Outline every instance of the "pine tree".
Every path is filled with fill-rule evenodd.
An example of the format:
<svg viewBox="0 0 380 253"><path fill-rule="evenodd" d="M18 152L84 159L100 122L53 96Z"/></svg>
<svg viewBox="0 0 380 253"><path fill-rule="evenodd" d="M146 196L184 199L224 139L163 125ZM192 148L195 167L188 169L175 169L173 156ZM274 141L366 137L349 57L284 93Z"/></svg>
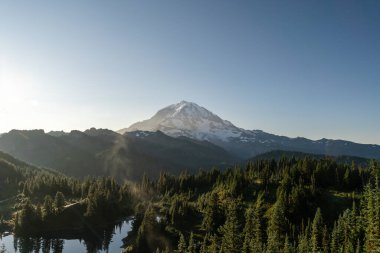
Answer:
<svg viewBox="0 0 380 253"><path fill-rule="evenodd" d="M195 245L193 232L191 232L189 239L188 247L187 249L187 253L196 253L196 245Z"/></svg>
<svg viewBox="0 0 380 253"><path fill-rule="evenodd" d="M283 249L283 253L291 253L293 252L292 247L289 241L288 235L286 233L285 240Z"/></svg>
<svg viewBox="0 0 380 253"><path fill-rule="evenodd" d="M263 234L262 225L263 209L262 204L263 206L263 194L260 194L257 199L255 204L255 208L253 216L254 237L253 238L254 245L250 245L253 252L262 252L263 248Z"/></svg>
<svg viewBox="0 0 380 253"><path fill-rule="evenodd" d="M240 253L241 251L241 235L240 226L237 215L237 205L234 203L232 203L227 214L227 218L225 224L221 227L220 232L222 234L221 249L219 249L223 252Z"/></svg>
<svg viewBox="0 0 380 253"><path fill-rule="evenodd" d="M360 237L360 229L358 215L355 201L353 201L352 208L349 214L348 220L348 224L349 240L353 247L359 239Z"/></svg>
<svg viewBox="0 0 380 253"><path fill-rule="evenodd" d="M338 252L339 246L339 244L338 231L336 222L334 222L334 226L331 234L330 249L331 252Z"/></svg>
<svg viewBox="0 0 380 253"><path fill-rule="evenodd" d="M205 231L212 232L216 231L216 230L218 223L219 208L218 205L218 197L216 193L213 193L210 197L206 204L206 206L204 216L202 223L202 227Z"/></svg>
<svg viewBox="0 0 380 253"><path fill-rule="evenodd" d="M150 235L155 235L158 231L158 226L155 212L152 206L149 206L146 210L144 216L144 217L138 230L138 232L136 240L136 248L137 252L143 252L150 251L150 252L155 249L158 245L157 241Z"/></svg>
<svg viewBox="0 0 380 253"><path fill-rule="evenodd" d="M306 230L305 232L299 235L298 240L297 252L300 253L306 253L310 252L309 249L309 244L308 235L307 237L308 232Z"/></svg>
<svg viewBox="0 0 380 253"><path fill-rule="evenodd" d="M201 245L199 253L207 253L207 243L209 239L209 234L207 233L204 237Z"/></svg>
<svg viewBox="0 0 380 253"><path fill-rule="evenodd" d="M65 198L62 192L57 192L55 196L54 203L54 205L58 213L61 212L65 204Z"/></svg>
<svg viewBox="0 0 380 253"><path fill-rule="evenodd" d="M322 251L322 241L323 233L322 235L323 229L323 221L321 213L320 208L318 208L315 215L312 225L311 243L312 253L317 253Z"/></svg>
<svg viewBox="0 0 380 253"><path fill-rule="evenodd" d="M253 216L254 210L255 208L253 207L249 207L246 211L246 219L245 226L243 232L244 238L242 250L242 253L247 253L251 252L251 243L253 239L254 235Z"/></svg>
<svg viewBox="0 0 380 253"><path fill-rule="evenodd" d="M278 200L276 202L273 207L272 214L268 224L268 235L267 252L279 252L284 243L284 232L286 229L285 208L284 199L284 194L280 192Z"/></svg>
<svg viewBox="0 0 380 253"><path fill-rule="evenodd" d="M372 160L369 165L371 173L371 177L372 183L376 183L375 182L379 177L380 179L380 169L377 161L373 160Z"/></svg>
<svg viewBox="0 0 380 253"><path fill-rule="evenodd" d="M180 238L178 244L178 252L181 253L187 253L187 244L184 236L181 232L180 234Z"/></svg>
<svg viewBox="0 0 380 253"><path fill-rule="evenodd" d="M42 211L42 219L44 220L48 217L49 217L54 213L53 208L53 200L51 196L50 195L46 195L44 199L44 201Z"/></svg>
<svg viewBox="0 0 380 253"><path fill-rule="evenodd" d="M367 187L365 193L366 209L363 211L365 215L365 241L364 245L365 251L367 253L377 252L380 251L380 240L379 217L379 208L378 191L371 188L373 187Z"/></svg>
<svg viewBox="0 0 380 253"><path fill-rule="evenodd" d="M210 244L207 248L207 252L210 253L218 253L219 251L218 242L218 238L215 234L210 237Z"/></svg>
<svg viewBox="0 0 380 253"><path fill-rule="evenodd" d="M329 251L329 234L327 226L325 225L323 229L322 236L322 243L323 253L328 253Z"/></svg>
<svg viewBox="0 0 380 253"><path fill-rule="evenodd" d="M23 229L25 231L29 230L29 231L34 229L35 228L35 224L34 224L36 220L35 214L35 210L29 199L27 199L23 205L21 210L20 215L18 218L19 228Z"/></svg>
<svg viewBox="0 0 380 253"><path fill-rule="evenodd" d="M263 244L262 240L263 236L262 229L262 215L263 209L262 211L263 194L260 194L256 201L255 206L248 208L246 212L246 221L245 226L243 231L244 239L242 251L245 252L253 252L258 253L263 251Z"/></svg>

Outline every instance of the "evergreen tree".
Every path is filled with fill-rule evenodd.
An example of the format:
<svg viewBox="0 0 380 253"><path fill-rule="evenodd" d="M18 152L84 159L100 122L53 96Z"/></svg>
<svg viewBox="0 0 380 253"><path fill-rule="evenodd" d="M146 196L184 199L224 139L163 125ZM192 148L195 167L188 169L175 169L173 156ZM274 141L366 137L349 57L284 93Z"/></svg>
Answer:
<svg viewBox="0 0 380 253"><path fill-rule="evenodd" d="M158 238L155 238L155 236L158 232L158 226L156 218L156 215L152 206L149 206L146 210L144 217L138 230L136 241L136 248L137 252L150 252L159 246Z"/></svg>
<svg viewBox="0 0 380 253"><path fill-rule="evenodd" d="M328 253L329 251L329 232L327 227L326 224L323 228L322 237L322 243L323 253Z"/></svg>
<svg viewBox="0 0 380 253"><path fill-rule="evenodd" d="M204 236L200 249L200 251L198 252L203 253L207 253L207 246L209 238L209 234L208 233Z"/></svg>
<svg viewBox="0 0 380 253"><path fill-rule="evenodd" d="M221 247L220 251L223 252L240 253L242 245L241 244L241 235L240 226L237 215L237 208L238 208L236 203L231 203L231 205L228 211L226 221L224 225L220 228L220 233L222 234Z"/></svg>
<svg viewBox="0 0 380 253"><path fill-rule="evenodd" d="M29 199L27 199L23 205L21 211L20 210L20 215L18 218L19 229L21 229L24 231L22 232L27 232L32 231L35 227L36 216L35 215L35 210Z"/></svg>
<svg viewBox="0 0 380 253"><path fill-rule="evenodd" d="M330 251L333 252L338 252L339 246L340 245L338 235L338 231L336 222L334 222L334 226L332 232L330 243Z"/></svg>
<svg viewBox="0 0 380 253"><path fill-rule="evenodd" d="M218 202L218 197L216 193L212 193L210 197L206 204L206 206L204 216L202 223L202 228L206 231L211 232L215 232L217 228L218 224L219 209Z"/></svg>
<svg viewBox="0 0 380 253"><path fill-rule="evenodd" d="M188 247L187 249L187 253L196 253L196 245L195 245L193 232L191 232L189 239Z"/></svg>
<svg viewBox="0 0 380 253"><path fill-rule="evenodd" d="M218 237L215 234L210 237L210 244L207 248L207 252L210 253L218 253L219 251Z"/></svg>
<svg viewBox="0 0 380 253"><path fill-rule="evenodd" d="M243 253L247 253L251 252L251 242L253 239L253 219L254 207L249 207L246 211L246 220L244 230L243 229L244 238L242 250Z"/></svg>
<svg viewBox="0 0 380 253"><path fill-rule="evenodd" d="M310 249L309 244L310 244L308 236L308 229L305 230L307 231L304 231L299 235L298 240L297 252L300 253L306 253L310 252L309 247Z"/></svg>
<svg viewBox="0 0 380 253"><path fill-rule="evenodd" d="M364 247L366 253L379 252L380 250L380 226L379 221L380 223L379 210L380 206L379 205L379 199L378 186L374 190L370 186L366 188L365 196L366 207L364 211L365 217L365 243Z"/></svg>
<svg viewBox="0 0 380 253"><path fill-rule="evenodd" d="M62 211L65 204L65 198L62 192L57 192L55 196L54 203L54 205L58 213Z"/></svg>
<svg viewBox="0 0 380 253"><path fill-rule="evenodd" d="M51 196L50 195L46 195L44 199L43 207L42 212L42 216L43 220L50 216L54 213L53 204L53 200Z"/></svg>
<svg viewBox="0 0 380 253"><path fill-rule="evenodd" d="M272 211L268 226L268 235L267 252L279 252L281 247L284 245L284 240L286 228L285 208L284 199L284 194L280 193L278 199L274 205Z"/></svg>
<svg viewBox="0 0 380 253"><path fill-rule="evenodd" d="M180 234L180 238L178 244L178 252L181 253L187 253L187 244L184 236L181 232Z"/></svg>
<svg viewBox="0 0 380 253"><path fill-rule="evenodd" d="M262 239L263 238L262 231L262 210L263 194L259 194L259 195L254 206L247 209L246 214L246 220L244 230L243 229L244 238L242 252L262 252L263 248L263 244Z"/></svg>
<svg viewBox="0 0 380 253"><path fill-rule="evenodd" d="M312 253L317 253L322 251L323 228L323 221L321 213L320 208L318 208L315 215L312 225L311 243Z"/></svg>
<svg viewBox="0 0 380 253"><path fill-rule="evenodd" d="M283 253L291 253L293 252L292 247L289 241L288 235L286 233L285 240L283 249Z"/></svg>

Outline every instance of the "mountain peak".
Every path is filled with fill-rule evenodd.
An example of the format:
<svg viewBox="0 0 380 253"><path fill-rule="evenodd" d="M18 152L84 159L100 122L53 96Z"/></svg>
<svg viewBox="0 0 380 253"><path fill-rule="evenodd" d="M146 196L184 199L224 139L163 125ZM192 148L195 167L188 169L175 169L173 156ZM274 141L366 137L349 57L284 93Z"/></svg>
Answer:
<svg viewBox="0 0 380 253"><path fill-rule="evenodd" d="M180 110L181 109L188 107L192 107L200 109L202 109L206 110L206 109L193 102L190 102L188 101L183 100L178 103L173 105Z"/></svg>
<svg viewBox="0 0 380 253"><path fill-rule="evenodd" d="M167 116L173 118L179 117L184 118L182 117L189 118L197 118L201 117L202 118L209 117L213 117L217 116L213 114L213 113L193 102L182 101L178 103L171 105L162 109L168 112L172 109L172 114L169 113Z"/></svg>
<svg viewBox="0 0 380 253"><path fill-rule="evenodd" d="M193 105L198 106L196 103L187 101L185 100L183 100L176 104L177 105Z"/></svg>
<svg viewBox="0 0 380 253"><path fill-rule="evenodd" d="M202 107L195 103L186 101L182 101L178 103L170 105L160 110L150 119L135 123L128 128L117 131L121 133L129 132L138 130L147 131L161 131L168 135L175 137L184 136L196 139L205 140L211 140L216 139L223 140L240 135L240 130L228 121L222 119L210 111Z"/></svg>

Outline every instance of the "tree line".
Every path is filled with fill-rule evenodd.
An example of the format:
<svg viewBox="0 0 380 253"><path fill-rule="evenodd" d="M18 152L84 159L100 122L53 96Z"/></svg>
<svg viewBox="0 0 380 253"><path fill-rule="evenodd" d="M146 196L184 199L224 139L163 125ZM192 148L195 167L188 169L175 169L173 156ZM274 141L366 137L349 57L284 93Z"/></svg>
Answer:
<svg viewBox="0 0 380 253"><path fill-rule="evenodd" d="M158 179L151 181L145 176L139 185L151 198L138 206L135 211L136 219L125 252L167 252L196 253L215 252L268 252L295 253L340 252L345 253L380 252L380 215L379 166L375 160L367 166L352 164L342 164L328 158L317 158L307 157L300 159L284 157L278 160L265 159L247 163L245 167L236 167L223 171L218 170L204 171L191 175L185 172L178 176L162 173Z"/></svg>

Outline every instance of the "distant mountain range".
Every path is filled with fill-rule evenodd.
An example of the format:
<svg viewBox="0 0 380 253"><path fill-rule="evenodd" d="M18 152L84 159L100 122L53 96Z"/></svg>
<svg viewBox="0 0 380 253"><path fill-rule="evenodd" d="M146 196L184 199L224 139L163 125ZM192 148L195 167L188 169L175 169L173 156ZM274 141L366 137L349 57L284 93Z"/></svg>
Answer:
<svg viewBox="0 0 380 253"><path fill-rule="evenodd" d="M237 127L230 122L222 119L213 113L202 107L194 103L184 101L169 106L160 110L150 119L135 123L128 128L117 131L122 134L129 132L138 130L149 131L161 131L169 136L176 137L185 136L197 140L208 141L223 148L236 156L244 159L273 150L283 150L337 156L344 155L380 159L380 146L376 145L360 144L349 141L324 139L314 141L302 137L292 138L267 133L260 130L247 130Z"/></svg>
<svg viewBox="0 0 380 253"><path fill-rule="evenodd" d="M369 165L371 160L371 159L359 157L351 156L329 156L318 154L313 154L300 152L292 151L274 150L276 151L272 151L258 155L247 160L250 160L248 161L265 160L269 160L273 159L278 161L279 160L284 157L289 158L302 159L306 157L310 157L318 159L327 158L337 162L337 163L342 164L351 165L354 161L355 165L359 165L365 167Z"/></svg>
<svg viewBox="0 0 380 253"><path fill-rule="evenodd" d="M10 154L19 159L38 166L52 168L71 176L81 177L106 175L121 179L137 180L145 173L155 178L163 170L176 174L180 171L187 169L190 173L202 167L207 168L213 166L225 166L233 164L238 159L221 148L209 142L195 140L184 137L174 138L166 135L161 132L149 132L139 131L131 132L121 135L110 130L93 128L82 132L73 130L69 133L57 132L46 133L42 130L14 130L0 136L0 150Z"/></svg>
<svg viewBox="0 0 380 253"><path fill-rule="evenodd" d="M354 143L349 141L323 139L315 141L302 138L290 138L271 134L258 130L246 130L235 126L230 122L222 119L208 110L193 103L183 101L177 104L171 105L158 111L152 118L134 124L129 127L116 132L110 130L92 128L83 132L74 130L70 132L57 131L46 133L42 130L13 130L0 136L0 150L26 162L39 166L52 168L71 176L76 176L80 177L105 175L112 176L120 180L137 180L145 173L155 178L163 170L176 174L186 169L190 172L203 168L230 166L264 153L276 150L272 155L274 157L285 151L309 153L331 156L358 157L380 159L380 146Z"/></svg>

